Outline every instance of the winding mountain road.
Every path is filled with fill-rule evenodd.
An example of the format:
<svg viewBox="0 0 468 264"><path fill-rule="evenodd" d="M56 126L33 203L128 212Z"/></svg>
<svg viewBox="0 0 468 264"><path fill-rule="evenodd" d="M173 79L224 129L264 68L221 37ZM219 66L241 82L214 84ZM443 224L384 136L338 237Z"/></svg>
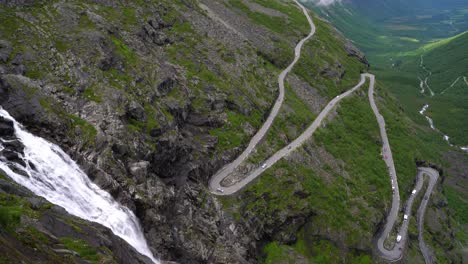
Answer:
<svg viewBox="0 0 468 264"><path fill-rule="evenodd" d="M374 95L375 77L370 75L370 83L368 95L370 104L378 123L382 140L382 156L387 166L390 175L393 193L391 209L387 217L385 226L377 240L377 249L382 258L392 261L396 261L402 258L404 249L408 236L408 230L409 220L411 216L411 211L415 197L421 190L423 183L423 174L428 175L430 179L428 187L424 198L417 213L418 223L420 248L424 256L426 263L430 263L430 251L424 242L422 234L424 225L424 215L428 199L439 176L438 172L433 169L420 167L417 174L416 185L414 189L416 192L411 194L406 203L404 215L409 217L403 222L398 232L402 239L395 244L393 248L389 250L384 247L384 242L388 237L394 226L398 217L398 213L400 206L400 197L396 171L392 153L385 127L385 121L383 117L380 113L376 104Z"/></svg>
<svg viewBox="0 0 468 264"><path fill-rule="evenodd" d="M324 119L336 105L339 101L347 97L362 86L368 77L370 81L368 95L370 104L378 123L382 141L382 156L387 166L391 181L393 192L391 209L387 217L384 229L379 235L376 241L376 247L380 256L385 259L391 261L396 261L402 258L404 249L408 238L408 227L411 210L416 195L420 192L423 185L423 175L429 176L429 184L417 214L420 247L426 262L427 263L433 263L431 254L423 239L424 215L429 198L440 174L432 168L418 168L418 172L416 182L415 193L411 194L406 203L404 214L408 216L408 219L404 220L398 232L401 237L400 241L395 243L393 249L385 249L384 243L395 225L397 219L400 206L400 197L396 171L392 154L385 126L385 120L378 110L374 97L375 76L371 74L367 73L362 74L359 82L356 86L331 100L314 121L300 136L266 160L263 165L253 170L240 181L230 186L221 186L221 182L235 170L251 153L264 136L271 126L281 107L284 100L284 80L286 76L292 69L299 59L301 54L301 49L304 43L315 34L315 27L311 18L306 9L298 2L294 0L298 6L302 9L311 27L311 33L305 38L298 43L295 49L295 56L294 60L280 75L278 79L279 87L279 95L267 120L251 140L248 146L238 158L218 171L211 179L209 183L209 188L213 194L224 196L231 195L239 191L246 186L281 159L297 149L309 139L321 124Z"/></svg>
<svg viewBox="0 0 468 264"><path fill-rule="evenodd" d="M230 195L235 193L247 185L256 178L261 175L264 171L272 166L281 159L293 152L312 136L315 131L321 124L324 119L340 100L347 97L362 86L365 82L365 77L370 76L370 74L362 74L360 82L353 88L331 100L314 121L302 134L288 145L277 152L265 161L263 166L261 166L251 171L249 175L240 181L228 187L221 186L221 181L230 174L233 170L232 168L229 172L226 170L222 170L212 177L209 187L214 194L219 195ZM224 192L218 192L217 189L222 189Z"/></svg>
<svg viewBox="0 0 468 264"><path fill-rule="evenodd" d="M420 237L418 237L420 249L424 257L426 264L434 263L432 255L423 238L424 218L425 211L427 206L428 200L436 183L439 176L439 172L431 168L419 167L416 179L416 183L414 189L416 192L409 197L404 208L405 208L404 215L409 216L405 221L402 216L402 224L398 231L398 235L401 235L401 240L395 243L394 247L391 249L387 249L384 247L384 243L392 229L398 216L398 211L395 212L391 211L388 216L385 228L378 238L377 243L378 254L383 258L390 261L398 261L403 257L403 253L408 237L408 230L412 207L417 194L421 191L423 184L423 175L427 175L429 178L429 184L420 206L417 212L418 232Z"/></svg>
<svg viewBox="0 0 468 264"><path fill-rule="evenodd" d="M235 160L218 171L212 178L209 184L212 190L216 190L221 187L220 182L237 168L250 154L265 135L271 126L279 111L284 101L285 94L284 81L286 76L293 68L300 58L302 48L305 42L311 38L315 33L316 28L306 8L296 0L293 1L301 8L309 23L311 28L309 35L304 38L296 45L294 54L295 54L293 62L284 70L280 74L278 78L279 90L279 95L266 121L250 141L247 147ZM244 186L240 183L246 183L245 180L229 188L225 188L224 194L231 194L237 191Z"/></svg>
<svg viewBox="0 0 468 264"><path fill-rule="evenodd" d="M430 264L435 263L433 255L428 247L425 243L423 233L424 235L424 218L427 205L429 198L437 181L439 176L439 172L431 168L419 168L418 177L422 178L423 173L429 177L429 184L423 199L419 208L417 212L418 232L418 237L420 249L422 253L425 260L426 264Z"/></svg>

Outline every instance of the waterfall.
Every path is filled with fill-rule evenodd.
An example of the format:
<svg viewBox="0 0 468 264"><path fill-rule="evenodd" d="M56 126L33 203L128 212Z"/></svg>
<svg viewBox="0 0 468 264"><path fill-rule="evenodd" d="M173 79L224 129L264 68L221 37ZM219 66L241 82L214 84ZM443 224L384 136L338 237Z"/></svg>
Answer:
<svg viewBox="0 0 468 264"><path fill-rule="evenodd" d="M132 211L116 202L111 195L94 184L72 159L59 147L41 138L28 133L10 114L0 107L0 116L14 123L14 132L16 139L0 139L0 151L4 150L6 145L10 142L18 139L24 146L23 154L17 152L20 162L12 162L0 154L0 168L10 177L19 184L24 186L39 196L43 197L52 203L62 207L71 214L86 220L99 223L111 229L113 233L126 241L143 255L148 256L155 264L160 262L154 258L148 246L137 218Z"/></svg>
<svg viewBox="0 0 468 264"><path fill-rule="evenodd" d="M429 105L427 104L423 106L423 107L419 112L420 114L424 116L430 125L431 129L435 130L437 128L435 128L433 120L429 117L425 115L425 113L429 107Z"/></svg>

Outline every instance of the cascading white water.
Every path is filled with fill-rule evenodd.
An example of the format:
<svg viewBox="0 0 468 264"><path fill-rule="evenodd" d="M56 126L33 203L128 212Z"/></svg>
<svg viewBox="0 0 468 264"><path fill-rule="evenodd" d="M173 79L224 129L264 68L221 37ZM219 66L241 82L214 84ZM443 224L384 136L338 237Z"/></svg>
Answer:
<svg viewBox="0 0 468 264"><path fill-rule="evenodd" d="M418 112L425 117L430 125L431 129L436 130L433 120L429 117L425 115L425 113L429 107L429 105L427 104L423 106L423 108ZM449 136L444 134L443 137L443 139L451 146L455 146L450 142L450 138ZM468 146L466 147L460 147L460 149L466 152L468 152Z"/></svg>
<svg viewBox="0 0 468 264"><path fill-rule="evenodd" d="M26 166L19 164L13 164L5 159L0 159L0 168L8 174L13 180L29 189L37 195L45 198L52 203L63 207L71 214L87 220L99 223L111 229L113 233L126 241L143 255L148 256L155 264L160 262L154 258L147 244L136 216L127 208L120 205L106 192L90 181L88 177L68 155L57 146L41 138L28 133L10 114L0 107L0 116L13 121L15 129L15 136L25 145L23 158ZM28 176L21 175L12 170L9 166L15 166L25 172ZM3 140L0 140L0 151L4 148L2 144Z"/></svg>
<svg viewBox="0 0 468 264"><path fill-rule="evenodd" d="M431 129L435 130L435 127L433 121L430 117L426 116L425 113L429 107L429 105L427 104L425 105L424 105L422 109L419 112L420 114L424 116L430 125Z"/></svg>

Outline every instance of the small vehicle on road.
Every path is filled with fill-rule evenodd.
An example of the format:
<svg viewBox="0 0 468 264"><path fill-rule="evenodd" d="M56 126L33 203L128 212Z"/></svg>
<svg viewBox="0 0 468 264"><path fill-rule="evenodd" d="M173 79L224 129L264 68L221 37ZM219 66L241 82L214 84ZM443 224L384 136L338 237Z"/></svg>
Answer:
<svg viewBox="0 0 468 264"><path fill-rule="evenodd" d="M292 147L293 146L288 146L288 150L290 150Z"/></svg>
<svg viewBox="0 0 468 264"><path fill-rule="evenodd" d="M417 194L415 193L417 192L415 188L412 192L412 195Z"/></svg>
<svg viewBox="0 0 468 264"><path fill-rule="evenodd" d="M397 235L396 242L399 243L401 241L402 237L401 235Z"/></svg>
<svg viewBox="0 0 468 264"><path fill-rule="evenodd" d="M265 163L261 165L261 168L264 169L267 167L267 164Z"/></svg>
<svg viewBox="0 0 468 264"><path fill-rule="evenodd" d="M224 193L224 190L221 188L217 188L216 191L220 193Z"/></svg>
<svg viewBox="0 0 468 264"><path fill-rule="evenodd" d="M407 221L408 219L408 215L406 213L404 216L404 221Z"/></svg>

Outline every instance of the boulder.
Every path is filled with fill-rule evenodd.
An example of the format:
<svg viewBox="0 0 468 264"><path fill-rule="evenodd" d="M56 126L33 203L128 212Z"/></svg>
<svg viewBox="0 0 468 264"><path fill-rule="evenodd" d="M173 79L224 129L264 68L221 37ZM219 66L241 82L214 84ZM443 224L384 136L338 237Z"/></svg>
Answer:
<svg viewBox="0 0 468 264"><path fill-rule="evenodd" d="M141 161L137 162L129 164L129 170L131 175L136 179L137 183L143 183L146 179L148 176L148 168L150 165L151 164L147 161Z"/></svg>
<svg viewBox="0 0 468 264"><path fill-rule="evenodd" d="M48 204L47 200L43 199L45 198L37 197L29 197L28 200L29 201L31 205L30 205L32 209L37 210L42 208L43 206Z"/></svg>
<svg viewBox="0 0 468 264"><path fill-rule="evenodd" d="M24 161L19 155L19 153L6 149L2 149L4 150L0 151L0 157L1 157L11 162L13 162L21 165L24 167L26 167L26 165Z"/></svg>
<svg viewBox="0 0 468 264"><path fill-rule="evenodd" d="M13 151L19 153L24 154L24 146L22 142L16 139L14 140L10 140L2 143L2 144L5 148Z"/></svg>
<svg viewBox="0 0 468 264"><path fill-rule="evenodd" d="M146 119L146 117L144 109L140 104L134 101L131 101L127 108L126 114L130 119L134 119L138 121L145 121Z"/></svg>
<svg viewBox="0 0 468 264"><path fill-rule="evenodd" d="M0 40L0 62L6 63L7 62L12 50L12 47L10 43L6 41L2 40Z"/></svg>
<svg viewBox="0 0 468 264"><path fill-rule="evenodd" d="M14 131L15 133L13 121L10 120L0 116L0 137L8 136L9 137L14 136Z"/></svg>
<svg viewBox="0 0 468 264"><path fill-rule="evenodd" d="M163 30L164 28L169 27L170 27L170 24L165 23L163 20L159 19L152 19L154 20L150 20L145 24L143 25L140 34L139 32L139 36L143 39L148 42L151 42L159 46L161 46L173 43L173 42L166 34Z"/></svg>
<svg viewBox="0 0 468 264"><path fill-rule="evenodd" d="M364 54L355 47L352 43L348 42L347 42L344 47L348 54L348 56L355 57L359 59L359 61L368 66L369 66L369 63L367 59Z"/></svg>
<svg viewBox="0 0 468 264"><path fill-rule="evenodd" d="M166 79L158 85L157 89L160 94L165 95L172 91L174 88L178 83L175 79L171 78L168 78Z"/></svg>

